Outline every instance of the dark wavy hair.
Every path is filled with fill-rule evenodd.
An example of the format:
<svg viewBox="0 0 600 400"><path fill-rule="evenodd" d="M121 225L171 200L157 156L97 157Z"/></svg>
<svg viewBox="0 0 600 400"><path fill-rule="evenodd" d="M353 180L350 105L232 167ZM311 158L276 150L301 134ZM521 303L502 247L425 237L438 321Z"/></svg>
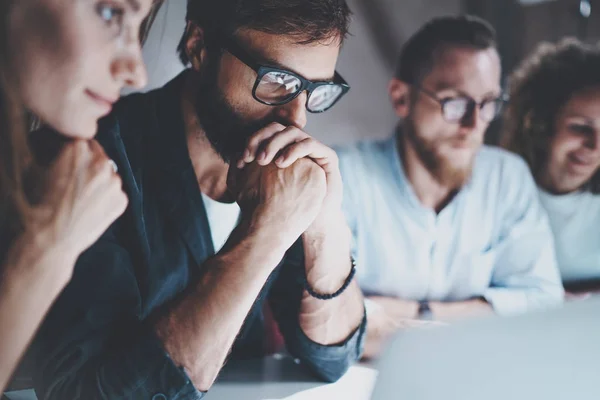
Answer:
<svg viewBox="0 0 600 400"><path fill-rule="evenodd" d="M504 114L504 130L501 141L502 146L522 156L529 165L536 181L547 160L551 140L555 132L555 124L556 116L572 96L584 89L600 85L600 47L584 44L574 38L567 38L555 44L541 43L534 52L518 66L509 79L509 90L510 100ZM583 188L594 193L600 193L600 169Z"/></svg>
<svg viewBox="0 0 600 400"><path fill-rule="evenodd" d="M218 34L230 35L241 29L252 29L271 34L292 36L296 38L298 44L307 44L335 39L339 39L341 44L348 33L351 11L345 0L192 0L188 0L186 20L195 24L204 29L207 36ZM185 45L191 33L188 25L177 48L182 63L186 65L190 62Z"/></svg>

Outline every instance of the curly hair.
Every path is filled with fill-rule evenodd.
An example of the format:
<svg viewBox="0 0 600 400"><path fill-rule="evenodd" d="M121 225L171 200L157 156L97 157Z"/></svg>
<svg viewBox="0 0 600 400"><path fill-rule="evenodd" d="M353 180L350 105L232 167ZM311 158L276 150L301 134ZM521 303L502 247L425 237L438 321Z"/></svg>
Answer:
<svg viewBox="0 0 600 400"><path fill-rule="evenodd" d="M556 116L573 95L589 87L600 86L600 47L584 44L574 38L567 38L555 44L547 43L540 44L530 57L524 60L509 78L509 92L510 100L504 114L504 130L501 146L522 156L529 166L537 182L541 170L547 161L551 140L555 132L555 124ZM600 169L592 177L589 182L584 185L583 189L600 194Z"/></svg>

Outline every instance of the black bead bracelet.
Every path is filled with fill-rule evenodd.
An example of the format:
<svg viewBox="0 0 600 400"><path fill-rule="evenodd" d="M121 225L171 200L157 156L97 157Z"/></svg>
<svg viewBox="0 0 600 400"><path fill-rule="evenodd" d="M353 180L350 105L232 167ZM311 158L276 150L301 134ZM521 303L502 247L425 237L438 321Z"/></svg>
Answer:
<svg viewBox="0 0 600 400"><path fill-rule="evenodd" d="M341 295L345 291L352 281L355 275L356 271L356 264L355 260L351 256L351 270L349 274L341 288L332 294L321 294L314 291L309 284L306 276L304 279L304 289L308 292L310 296L320 300L329 300L337 297Z"/></svg>

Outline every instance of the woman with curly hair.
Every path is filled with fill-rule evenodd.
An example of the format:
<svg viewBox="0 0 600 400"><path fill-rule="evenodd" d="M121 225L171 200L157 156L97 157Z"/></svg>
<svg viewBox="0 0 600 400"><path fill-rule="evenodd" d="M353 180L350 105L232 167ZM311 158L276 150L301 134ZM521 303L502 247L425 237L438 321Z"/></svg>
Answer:
<svg viewBox="0 0 600 400"><path fill-rule="evenodd" d="M522 156L529 165L539 187L541 200L547 210L555 237L558 261L563 280L568 289L570 285L600 279L600 47L587 45L572 39L566 39L556 44L543 44L517 68L510 78L510 101L505 114L505 134L502 145Z"/></svg>

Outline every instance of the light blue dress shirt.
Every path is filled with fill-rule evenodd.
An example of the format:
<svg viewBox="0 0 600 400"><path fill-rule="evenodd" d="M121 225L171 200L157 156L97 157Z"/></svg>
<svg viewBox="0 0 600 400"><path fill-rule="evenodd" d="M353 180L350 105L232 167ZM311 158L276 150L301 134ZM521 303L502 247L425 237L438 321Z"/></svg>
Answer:
<svg viewBox="0 0 600 400"><path fill-rule="evenodd" d="M399 297L412 300L457 301L483 296L499 315L517 314L562 303L564 294L557 266L552 234L546 213L540 203L537 188L526 164L518 157L501 149L484 146L477 155L472 176L468 183L439 214L421 204L405 175L396 144L396 138L381 141L362 142L350 147L337 149L344 183L344 208L353 236L353 250L357 265L357 278L365 293Z"/></svg>
<svg viewBox="0 0 600 400"><path fill-rule="evenodd" d="M584 192L575 192L563 195L552 195L540 189L540 199L548 214L552 230L554 234L559 268L564 282L576 282L594 279L600 279L600 195Z"/></svg>

